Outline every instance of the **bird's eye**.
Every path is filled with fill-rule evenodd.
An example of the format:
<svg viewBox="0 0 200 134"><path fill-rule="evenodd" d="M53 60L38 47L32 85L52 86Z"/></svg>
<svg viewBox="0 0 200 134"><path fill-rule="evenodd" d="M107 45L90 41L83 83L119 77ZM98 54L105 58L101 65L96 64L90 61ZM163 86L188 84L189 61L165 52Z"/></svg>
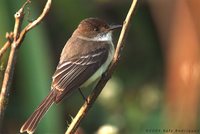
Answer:
<svg viewBox="0 0 200 134"><path fill-rule="evenodd" d="M96 32L100 30L98 28L94 28L94 32L95 30Z"/></svg>

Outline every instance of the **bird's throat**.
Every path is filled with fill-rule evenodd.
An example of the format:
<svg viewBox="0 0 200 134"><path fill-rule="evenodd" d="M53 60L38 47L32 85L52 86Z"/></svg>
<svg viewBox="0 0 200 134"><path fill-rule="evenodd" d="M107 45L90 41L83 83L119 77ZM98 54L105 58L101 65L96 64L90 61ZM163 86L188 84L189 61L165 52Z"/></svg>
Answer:
<svg viewBox="0 0 200 134"><path fill-rule="evenodd" d="M106 33L102 34L101 33L96 36L92 38L87 37L83 36L78 36L78 38L89 41L105 41L112 42L112 32L107 32L109 33L104 34Z"/></svg>

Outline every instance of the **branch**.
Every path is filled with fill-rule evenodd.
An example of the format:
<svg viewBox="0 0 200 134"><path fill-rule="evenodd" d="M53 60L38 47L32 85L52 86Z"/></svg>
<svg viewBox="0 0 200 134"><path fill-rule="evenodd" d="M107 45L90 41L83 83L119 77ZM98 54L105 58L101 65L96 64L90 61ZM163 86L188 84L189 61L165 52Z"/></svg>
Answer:
<svg viewBox="0 0 200 134"><path fill-rule="evenodd" d="M21 27L23 20L25 14L24 11L25 6L31 2L30 0L27 0L19 10L19 11L15 13L14 18L15 16L15 23L13 32L10 33L8 37L10 37L6 43L4 45L0 51L0 57L3 55L9 46L11 46L11 48L10 52L6 69L4 75L0 97L0 128L2 125L3 119L5 111L8 101L10 92L10 88L12 81L17 55L18 48L20 47L23 40L27 32L33 28L40 23L47 14L49 11L51 4L52 0L47 0L47 1L42 13L41 14L37 19L30 23L21 31Z"/></svg>
<svg viewBox="0 0 200 134"><path fill-rule="evenodd" d="M42 13L41 14L36 20L31 23L28 24L25 28L26 31L28 31L40 23L47 14L49 11L51 6L52 0L47 0L47 2L44 8Z"/></svg>
<svg viewBox="0 0 200 134"><path fill-rule="evenodd" d="M88 96L87 100L80 109L76 116L75 117L72 121L67 130L65 133L66 134L74 134L76 131L82 120L87 114L89 110L92 106L95 101L108 81L112 75L115 69L117 64L118 64L120 55L121 55L121 52L124 46L124 42L127 35L129 24L130 26L130 21L133 15L133 12L135 8L137 1L138 0L133 0L131 6L124 22L123 25L117 45L114 57L111 64L106 72L102 77L96 86L93 90L91 94Z"/></svg>
<svg viewBox="0 0 200 134"><path fill-rule="evenodd" d="M13 32L9 33L6 33L7 42L6 42L0 50L0 60L1 58L6 51L10 46L12 41L13 41Z"/></svg>
<svg viewBox="0 0 200 134"><path fill-rule="evenodd" d="M1 58L6 51L10 46L11 42L9 41L7 41L0 50L0 60Z"/></svg>

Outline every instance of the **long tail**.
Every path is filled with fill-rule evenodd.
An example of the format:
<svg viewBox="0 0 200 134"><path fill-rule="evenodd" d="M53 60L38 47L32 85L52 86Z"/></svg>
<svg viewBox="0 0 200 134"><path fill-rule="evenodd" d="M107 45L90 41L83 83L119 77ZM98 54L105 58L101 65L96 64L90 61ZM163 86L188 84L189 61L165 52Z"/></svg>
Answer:
<svg viewBox="0 0 200 134"><path fill-rule="evenodd" d="M47 111L54 102L56 97L56 92L52 90L51 91L49 94L42 102L39 106L34 112L28 119L21 128L20 131L22 133L28 131L26 132L30 134L34 133L35 129L36 129L37 125Z"/></svg>

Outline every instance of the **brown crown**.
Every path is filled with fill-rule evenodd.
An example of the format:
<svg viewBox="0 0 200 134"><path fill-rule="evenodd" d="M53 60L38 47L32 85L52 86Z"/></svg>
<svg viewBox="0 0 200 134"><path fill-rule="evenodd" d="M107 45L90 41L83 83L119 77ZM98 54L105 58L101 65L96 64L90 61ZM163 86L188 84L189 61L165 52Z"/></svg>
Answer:
<svg viewBox="0 0 200 134"><path fill-rule="evenodd" d="M75 34L76 34L87 37L91 38L96 36L97 34L101 33L105 33L109 31L110 26L104 21L100 19L96 18L88 18L83 20L82 20L79 25L75 32Z"/></svg>

